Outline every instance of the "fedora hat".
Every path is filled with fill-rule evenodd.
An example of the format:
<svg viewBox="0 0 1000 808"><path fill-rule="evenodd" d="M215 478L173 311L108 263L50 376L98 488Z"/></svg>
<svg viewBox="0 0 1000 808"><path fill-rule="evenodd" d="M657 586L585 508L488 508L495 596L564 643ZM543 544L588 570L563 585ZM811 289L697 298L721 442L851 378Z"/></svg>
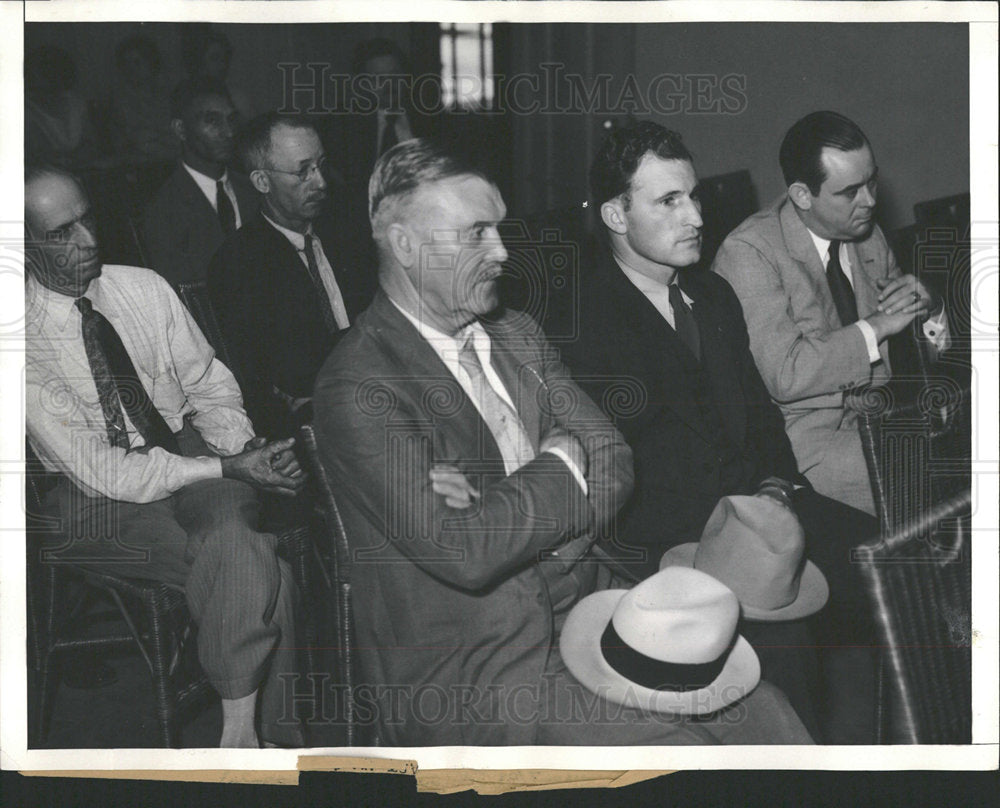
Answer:
<svg viewBox="0 0 1000 808"><path fill-rule="evenodd" d="M730 496L721 498L708 521L699 542L680 545L667 551L661 559L660 570L672 566L694 567L718 579L735 593L747 619L758 621L780 621L801 618L815 613L825 605L829 594L827 582L821 571L811 562L804 559L804 532L794 512L768 497Z"/></svg>
<svg viewBox="0 0 1000 808"><path fill-rule="evenodd" d="M628 590L602 590L583 599L570 611L560 636L560 652L568 669L579 682L607 700L637 709L674 714L704 715L725 707L753 691L760 679L760 663L749 643L735 632L740 610L735 595L719 581L697 570L672 566L657 573Z"/></svg>

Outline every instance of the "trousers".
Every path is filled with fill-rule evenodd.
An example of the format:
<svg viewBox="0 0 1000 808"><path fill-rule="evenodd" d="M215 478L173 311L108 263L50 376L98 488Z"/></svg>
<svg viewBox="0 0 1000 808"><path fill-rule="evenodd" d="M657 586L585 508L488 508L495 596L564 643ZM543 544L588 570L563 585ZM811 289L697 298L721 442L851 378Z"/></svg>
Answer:
<svg viewBox="0 0 1000 808"><path fill-rule="evenodd" d="M109 574L159 581L183 590L191 614L198 627L198 658L212 687L225 699L238 699L258 690L261 739L289 746L303 746L301 727L293 717L284 715L284 685L297 670L294 615L296 591L289 565L278 557L276 536L258 531L259 508L256 491L244 482L221 478L196 482L159 501L133 503L86 495L65 478L46 495L46 508L61 518L61 531L46 542L48 561L71 562ZM200 437L194 440L181 432L181 450L188 455L198 452Z"/></svg>

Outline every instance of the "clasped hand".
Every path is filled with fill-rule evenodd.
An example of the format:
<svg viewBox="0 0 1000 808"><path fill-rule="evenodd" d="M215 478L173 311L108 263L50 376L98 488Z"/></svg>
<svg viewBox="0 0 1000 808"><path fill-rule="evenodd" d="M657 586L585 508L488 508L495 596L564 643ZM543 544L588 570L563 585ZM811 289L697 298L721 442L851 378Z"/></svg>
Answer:
<svg viewBox="0 0 1000 808"><path fill-rule="evenodd" d="M296 441L292 438L269 442L264 437L256 437L246 442L243 453L222 458L223 475L249 483L263 490L287 496L294 496L305 483L307 476L301 468L292 448Z"/></svg>

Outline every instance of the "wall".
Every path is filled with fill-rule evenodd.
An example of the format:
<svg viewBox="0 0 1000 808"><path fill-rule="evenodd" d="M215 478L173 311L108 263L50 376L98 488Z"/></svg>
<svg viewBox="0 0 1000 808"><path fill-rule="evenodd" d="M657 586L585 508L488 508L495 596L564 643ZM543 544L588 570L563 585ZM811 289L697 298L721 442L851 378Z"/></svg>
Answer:
<svg viewBox="0 0 1000 808"><path fill-rule="evenodd" d="M517 158L533 170L521 174L516 193L516 206L526 211L571 204L586 196L585 173L604 119L620 119L629 111L680 131L695 155L699 174L706 176L748 168L763 205L783 190L777 159L778 143L789 125L808 111L830 107L856 120L870 137L880 170L880 215L884 226L895 228L911 222L914 202L968 190L968 33L965 25L755 24L691 24L618 26L533 26L520 37L517 69L542 75L542 62L564 63L567 72L579 72L592 83L603 72L611 73L607 107L589 112L523 115L513 118ZM648 90L656 78L666 74L680 76L682 80L660 79L658 101L650 101ZM639 90L639 102L629 105L628 81ZM545 37L545 28L558 29Z"/></svg>

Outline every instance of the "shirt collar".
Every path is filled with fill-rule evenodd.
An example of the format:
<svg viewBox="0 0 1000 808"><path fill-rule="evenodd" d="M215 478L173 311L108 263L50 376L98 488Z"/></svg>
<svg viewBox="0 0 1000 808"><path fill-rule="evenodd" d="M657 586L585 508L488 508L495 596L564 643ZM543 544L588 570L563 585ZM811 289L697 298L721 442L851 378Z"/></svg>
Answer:
<svg viewBox="0 0 1000 808"><path fill-rule="evenodd" d="M831 241L818 235L807 227L807 230L819 254L821 261L825 265L827 261L829 248Z"/></svg>
<svg viewBox="0 0 1000 808"><path fill-rule="evenodd" d="M196 170L182 160L182 165L199 187L206 191L211 188L214 196L217 181L205 174ZM228 183L228 170L225 170L220 180L224 185Z"/></svg>
<svg viewBox="0 0 1000 808"><path fill-rule="evenodd" d="M293 246L301 253L305 248L305 234L312 235L316 239L313 229L312 223L309 224L306 234L299 233L284 227L276 222L264 212L262 210L262 214L269 224L286 237Z"/></svg>
<svg viewBox="0 0 1000 808"><path fill-rule="evenodd" d="M665 294L668 290L668 286L629 267L619 260L616 255L615 259L619 267L629 280L639 291L648 296L654 294ZM683 291L679 284L677 275L676 274L673 283L677 285L681 292L682 298L689 307L694 303L693 299Z"/></svg>
<svg viewBox="0 0 1000 808"><path fill-rule="evenodd" d="M36 280L32 275L28 274L26 281L26 317L37 322L44 318L48 319L58 327L60 331L65 330L70 318L76 310L75 304L76 298L53 291ZM85 296L93 300L95 291L98 291L100 278L95 278L88 286Z"/></svg>
<svg viewBox="0 0 1000 808"><path fill-rule="evenodd" d="M419 334L423 337L446 363L452 359L457 362L458 354L471 335L474 347L482 362L483 356L488 360L491 343L489 336L478 320L472 322L453 336L445 333L425 323L406 310L390 297L390 301L417 330Z"/></svg>

